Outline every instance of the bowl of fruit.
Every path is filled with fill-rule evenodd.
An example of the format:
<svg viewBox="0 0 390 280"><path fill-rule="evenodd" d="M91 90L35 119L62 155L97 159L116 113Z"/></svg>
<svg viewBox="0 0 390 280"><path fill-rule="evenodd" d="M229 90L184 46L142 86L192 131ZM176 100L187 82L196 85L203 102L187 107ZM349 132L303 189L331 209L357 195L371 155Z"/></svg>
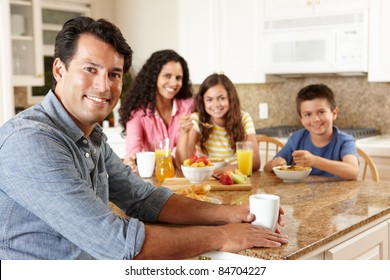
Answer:
<svg viewBox="0 0 390 280"><path fill-rule="evenodd" d="M201 183L205 181L211 177L215 168L207 157L203 156L199 157L195 155L194 154L191 158L187 159L184 161L182 166L181 167L182 172L185 178L186 178L192 183L196 184Z"/></svg>

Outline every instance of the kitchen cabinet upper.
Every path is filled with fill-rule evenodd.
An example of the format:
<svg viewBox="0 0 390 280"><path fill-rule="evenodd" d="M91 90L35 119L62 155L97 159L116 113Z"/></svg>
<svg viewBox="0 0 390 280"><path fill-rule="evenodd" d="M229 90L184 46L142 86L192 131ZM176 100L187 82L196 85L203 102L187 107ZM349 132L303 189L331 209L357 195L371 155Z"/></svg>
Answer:
<svg viewBox="0 0 390 280"><path fill-rule="evenodd" d="M368 7L368 0L265 0L265 17L270 18L277 17L275 18L286 17L302 17L321 14L337 13L341 12L365 9L369 8Z"/></svg>
<svg viewBox="0 0 390 280"><path fill-rule="evenodd" d="M11 26L11 38L5 38L5 40L11 40L12 48L12 62L13 84L14 86L37 85L43 85L44 81L43 73L42 50L42 40L41 7L41 0L9 0L10 12L10 19L3 19L11 21L7 26Z"/></svg>
<svg viewBox="0 0 390 280"><path fill-rule="evenodd" d="M390 39L389 35L390 31L390 1L380 0L370 0L370 13L369 36L369 40L370 44L369 51L368 78L368 82L386 82L390 81Z"/></svg>
<svg viewBox="0 0 390 280"><path fill-rule="evenodd" d="M253 0L177 0L151 1L119 0L121 7L121 11L116 11L118 25L123 31L126 38L134 51L134 68L136 73L152 52L163 49L170 48L175 50L187 60L192 81L195 85L200 83L209 75L215 72L223 72L235 83L260 83L264 81L261 66L261 48L262 8L261 1ZM156 21L156 17L163 19L163 21Z"/></svg>
<svg viewBox="0 0 390 280"><path fill-rule="evenodd" d="M180 16L179 51L188 62L193 83L200 83L209 75L215 72L220 72L225 74L235 83L261 83L266 81L261 68L261 43L259 30L262 25L262 9L259 1L253 0L242 1L236 0L191 0L187 1L179 1L180 9Z"/></svg>

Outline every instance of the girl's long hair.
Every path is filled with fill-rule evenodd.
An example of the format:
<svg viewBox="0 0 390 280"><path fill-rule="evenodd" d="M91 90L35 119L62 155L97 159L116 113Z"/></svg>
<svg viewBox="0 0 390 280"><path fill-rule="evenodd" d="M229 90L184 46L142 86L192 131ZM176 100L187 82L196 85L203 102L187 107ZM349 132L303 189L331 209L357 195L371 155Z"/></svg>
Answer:
<svg viewBox="0 0 390 280"><path fill-rule="evenodd" d="M245 140L245 130L242 123L242 117L239 97L235 87L229 78L223 74L212 74L206 78L200 86L197 94L195 97L195 112L199 112L199 120L204 123L211 123L211 116L206 111L204 103L204 96L208 89L219 84L225 88L227 92L229 103L229 111L224 115L225 123L225 128L229 137L229 143L231 148L235 153L236 149L235 142ZM200 125L200 147L203 153L208 154L208 153L205 147L205 143L208 139L211 130L207 129Z"/></svg>

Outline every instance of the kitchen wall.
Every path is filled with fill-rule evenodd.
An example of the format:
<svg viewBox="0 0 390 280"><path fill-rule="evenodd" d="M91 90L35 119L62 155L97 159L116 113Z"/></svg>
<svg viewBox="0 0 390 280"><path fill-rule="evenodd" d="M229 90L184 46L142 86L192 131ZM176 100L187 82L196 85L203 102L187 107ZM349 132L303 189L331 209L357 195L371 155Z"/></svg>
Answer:
<svg viewBox="0 0 390 280"><path fill-rule="evenodd" d="M287 79L285 83L259 84L237 85L241 103L243 110L248 111L251 115L257 128L282 125L299 125L300 123L295 107L295 98L298 91L305 86L314 83L322 83L327 85L334 91L339 109L339 113L335 124L340 127L373 127L379 130L383 134L390 134L390 100L390 83L368 83L366 77L329 77L323 78L317 77ZM261 101L268 103L269 118L266 120L259 120L259 110L258 105Z"/></svg>
<svg viewBox="0 0 390 280"><path fill-rule="evenodd" d="M379 130L383 134L390 134L390 91L390 83L368 83L366 77L329 77L325 78L315 77L305 78L290 78L281 83L261 84L240 84L236 86L239 93L242 109L250 113L257 128L282 125L299 125L300 122L295 109L295 98L298 91L305 86L314 83L322 83L327 85L334 91L339 109L339 113L335 124L340 127L373 127ZM27 107L27 100L25 88L16 88L15 95L15 106ZM269 118L266 120L259 120L259 111L258 104L261 102L268 103L268 111ZM196 92L198 85L194 86Z"/></svg>

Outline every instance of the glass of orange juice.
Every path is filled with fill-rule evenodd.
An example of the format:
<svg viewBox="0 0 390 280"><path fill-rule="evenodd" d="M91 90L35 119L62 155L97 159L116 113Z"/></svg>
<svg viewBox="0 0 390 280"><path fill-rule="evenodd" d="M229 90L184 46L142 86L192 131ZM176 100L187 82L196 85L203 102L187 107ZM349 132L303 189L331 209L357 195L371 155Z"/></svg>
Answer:
<svg viewBox="0 0 390 280"><path fill-rule="evenodd" d="M253 147L252 142L248 141L238 141L240 142L236 142L236 151L238 167L239 171L245 175L249 176L252 174L253 156Z"/></svg>
<svg viewBox="0 0 390 280"><path fill-rule="evenodd" d="M174 177L175 173L175 169L174 167L172 158L171 153L169 138L165 138L165 139L155 141L155 150L156 164L155 173L158 181L162 182L166 179L164 178L169 178Z"/></svg>

